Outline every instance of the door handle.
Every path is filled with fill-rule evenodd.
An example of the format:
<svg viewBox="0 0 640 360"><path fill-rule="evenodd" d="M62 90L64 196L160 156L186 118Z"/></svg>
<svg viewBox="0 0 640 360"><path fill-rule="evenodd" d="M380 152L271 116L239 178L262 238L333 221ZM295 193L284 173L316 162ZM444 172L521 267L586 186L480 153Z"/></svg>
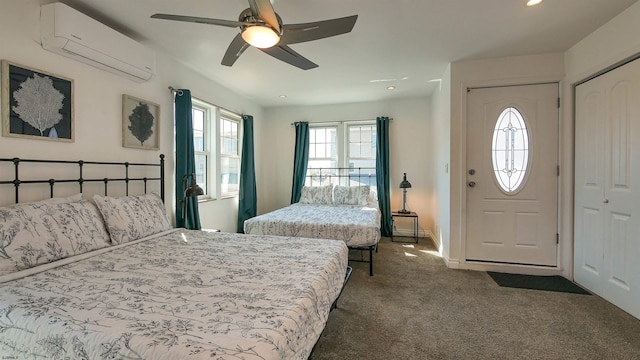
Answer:
<svg viewBox="0 0 640 360"><path fill-rule="evenodd" d="M609 203L609 199L604 199L603 202L604 203L606 204Z"/></svg>
<svg viewBox="0 0 640 360"><path fill-rule="evenodd" d="M472 188L475 187L476 183L473 181L469 181L468 184L468 186Z"/></svg>

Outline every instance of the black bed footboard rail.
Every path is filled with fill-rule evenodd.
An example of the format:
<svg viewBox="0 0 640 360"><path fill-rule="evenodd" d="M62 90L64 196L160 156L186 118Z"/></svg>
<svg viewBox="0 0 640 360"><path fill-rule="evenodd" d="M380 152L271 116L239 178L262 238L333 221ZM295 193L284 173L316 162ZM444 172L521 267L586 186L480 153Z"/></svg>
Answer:
<svg viewBox="0 0 640 360"><path fill-rule="evenodd" d="M15 203L19 203L20 189L20 185L31 184L49 184L50 190L50 197L54 197L54 186L58 183L79 183L79 192L83 193L83 184L91 182L100 182L104 183L104 196L108 195L108 185L112 182L125 182L125 195L129 195L129 183L141 181L144 185L144 192L147 193L148 182L153 181L160 181L160 195L163 201L165 200L164 170L165 154L160 154L158 163L115 162L105 162L77 160L19 159L21 158L0 158L0 162L12 162L14 165L14 178L10 180L5 180L0 177L0 184L13 184L15 188ZM23 163L58 164L78 164L78 178L65 177L57 179L53 178L47 179L26 179L20 177L20 167ZM83 173L83 169L84 165L99 165L120 167L124 167L124 177L84 178ZM130 167L158 167L158 177L129 177Z"/></svg>
<svg viewBox="0 0 640 360"><path fill-rule="evenodd" d="M346 186L351 186L358 184L376 186L376 167L308 167L305 179L305 185L310 186L320 186L332 184Z"/></svg>

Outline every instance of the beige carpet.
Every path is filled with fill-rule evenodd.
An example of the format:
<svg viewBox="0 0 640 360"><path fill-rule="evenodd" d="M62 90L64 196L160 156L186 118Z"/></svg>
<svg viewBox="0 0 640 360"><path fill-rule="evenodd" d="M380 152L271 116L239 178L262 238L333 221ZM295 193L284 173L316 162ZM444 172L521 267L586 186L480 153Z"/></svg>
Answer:
<svg viewBox="0 0 640 360"><path fill-rule="evenodd" d="M500 287L484 272L447 269L429 239L421 239L418 245L392 243L386 238L382 238L378 254L374 255L374 277L368 276L368 264L352 262L353 274L338 302L338 307L329 316L328 323L311 356L311 360L330 359L640 359L640 321L597 296Z"/></svg>

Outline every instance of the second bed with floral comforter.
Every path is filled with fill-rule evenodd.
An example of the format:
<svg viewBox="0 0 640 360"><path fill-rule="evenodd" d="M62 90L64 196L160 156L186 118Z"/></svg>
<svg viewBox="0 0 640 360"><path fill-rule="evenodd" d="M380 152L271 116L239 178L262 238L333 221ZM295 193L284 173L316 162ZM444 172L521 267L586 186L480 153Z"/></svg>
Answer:
<svg viewBox="0 0 640 360"><path fill-rule="evenodd" d="M244 232L248 234L265 235L293 236L313 238L343 240L347 246L356 248L363 247L376 246L381 237L380 226L380 212L376 207L357 205L330 205L296 203L286 207L246 220L244 224Z"/></svg>

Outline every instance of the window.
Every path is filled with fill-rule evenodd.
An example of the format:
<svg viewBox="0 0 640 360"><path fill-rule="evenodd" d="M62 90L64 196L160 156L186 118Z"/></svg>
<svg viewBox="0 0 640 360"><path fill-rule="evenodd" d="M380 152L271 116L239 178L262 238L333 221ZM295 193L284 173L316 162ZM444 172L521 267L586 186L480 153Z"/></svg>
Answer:
<svg viewBox="0 0 640 360"><path fill-rule="evenodd" d="M529 157L528 145L529 141L528 133L524 119L519 111L512 107L505 109L497 119L494 131L492 143L492 159L494 174L502 190L508 193L513 193L517 191L525 178Z"/></svg>
<svg viewBox="0 0 640 360"><path fill-rule="evenodd" d="M307 177L304 185L317 186L335 184L354 186L363 185L369 185L375 188L376 184L376 176L375 172L376 162L376 125L369 122L350 122L346 123L311 126L309 130L309 159L307 167Z"/></svg>
<svg viewBox="0 0 640 360"><path fill-rule="evenodd" d="M350 125L348 128L348 150L349 184L350 186L365 185L376 186L376 177L375 173L376 163L376 125Z"/></svg>
<svg viewBox="0 0 640 360"><path fill-rule="evenodd" d="M192 98L192 115L194 142L194 148L196 168L196 182L202 187L205 192L201 199L214 199L219 195L223 197L236 196L239 191L240 149L240 140L241 128L239 115L220 109L215 106L197 99Z"/></svg>
<svg viewBox="0 0 640 360"><path fill-rule="evenodd" d="M240 120L239 116L227 112L223 112L220 118L220 173L221 195L224 196L236 195L239 191L240 152L239 147L239 134Z"/></svg>
<svg viewBox="0 0 640 360"><path fill-rule="evenodd" d="M204 191L205 197L213 197L214 195L210 193L209 179L210 175L211 149L209 130L209 126L211 122L211 115L215 110L211 105L192 99L192 116L194 144L196 182L201 186Z"/></svg>
<svg viewBox="0 0 640 360"><path fill-rule="evenodd" d="M309 157L307 167L307 174L306 185L310 185L317 186L330 184L332 180L337 174L338 161L337 150L337 126L329 127L313 127L309 129Z"/></svg>

